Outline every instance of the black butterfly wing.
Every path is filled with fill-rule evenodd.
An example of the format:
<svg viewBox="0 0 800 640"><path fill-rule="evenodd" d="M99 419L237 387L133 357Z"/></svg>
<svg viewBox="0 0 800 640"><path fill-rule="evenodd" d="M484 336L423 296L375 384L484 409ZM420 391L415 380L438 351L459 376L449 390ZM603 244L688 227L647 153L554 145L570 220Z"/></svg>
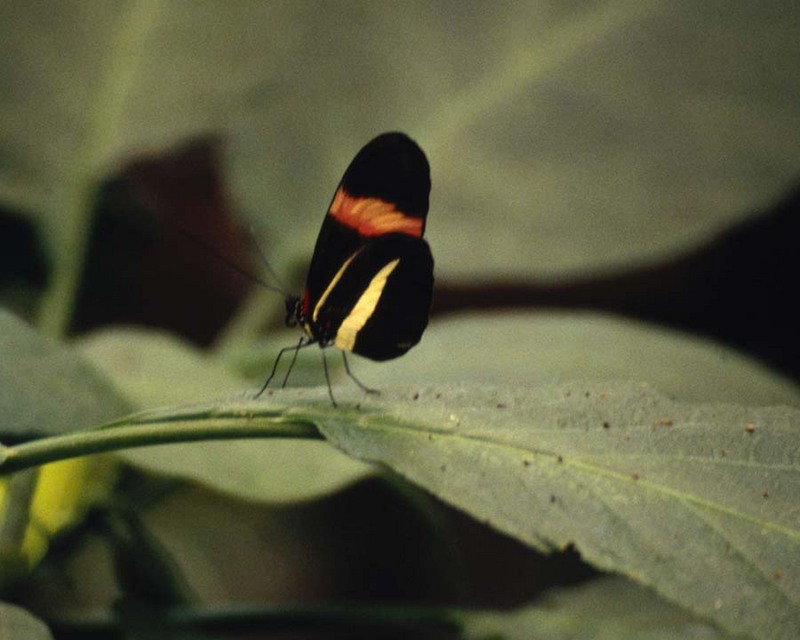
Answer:
<svg viewBox="0 0 800 640"><path fill-rule="evenodd" d="M337 189L322 225L315 247L307 279L302 313L312 326L322 310L320 302L343 265L372 240L388 234L399 234L420 240L424 232L431 186L429 165L420 147L404 133L390 132L376 137L361 149L348 167Z"/></svg>
<svg viewBox="0 0 800 640"><path fill-rule="evenodd" d="M316 319L312 326L323 342L331 342L339 348L379 361L391 359L402 355L418 343L428 322L433 290L433 258L426 240L405 234L393 233L375 237L364 244L340 270L324 293Z"/></svg>

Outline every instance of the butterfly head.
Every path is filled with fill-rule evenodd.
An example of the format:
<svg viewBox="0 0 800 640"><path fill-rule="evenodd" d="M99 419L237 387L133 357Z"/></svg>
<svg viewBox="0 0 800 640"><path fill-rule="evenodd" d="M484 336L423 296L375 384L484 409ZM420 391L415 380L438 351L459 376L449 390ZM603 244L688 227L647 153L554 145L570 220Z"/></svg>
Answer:
<svg viewBox="0 0 800 640"><path fill-rule="evenodd" d="M302 299L298 296L287 296L285 300L285 309L286 313L285 318L285 323L287 327L292 327L303 326L305 323L304 305Z"/></svg>

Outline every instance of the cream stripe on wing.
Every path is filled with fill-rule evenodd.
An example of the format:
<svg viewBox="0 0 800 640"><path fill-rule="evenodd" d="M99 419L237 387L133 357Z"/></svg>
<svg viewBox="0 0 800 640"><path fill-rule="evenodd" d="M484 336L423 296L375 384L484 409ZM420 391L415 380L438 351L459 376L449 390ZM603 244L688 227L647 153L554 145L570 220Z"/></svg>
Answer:
<svg viewBox="0 0 800 640"><path fill-rule="evenodd" d="M319 299L312 313L312 322L316 322L320 310L333 289L340 280L350 264L363 248L363 247L353 253L344 263L337 272Z"/></svg>
<svg viewBox="0 0 800 640"><path fill-rule="evenodd" d="M337 332L334 343L336 347L346 351L352 351L358 333L373 314L382 294L389 276L396 267L401 259L397 258L385 265L372 279L367 288L358 300L351 311L341 324Z"/></svg>

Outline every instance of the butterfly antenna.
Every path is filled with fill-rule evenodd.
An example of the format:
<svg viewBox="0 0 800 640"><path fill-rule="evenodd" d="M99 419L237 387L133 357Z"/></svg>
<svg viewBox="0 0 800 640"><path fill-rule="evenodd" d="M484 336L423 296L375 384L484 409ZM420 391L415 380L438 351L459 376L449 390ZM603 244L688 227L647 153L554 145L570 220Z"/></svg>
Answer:
<svg viewBox="0 0 800 640"><path fill-rule="evenodd" d="M249 229L249 233L251 241L260 257L263 264L269 273L274 278L285 297L291 295L286 288L281 279L271 265L264 252L263 251L255 233L254 227L250 226Z"/></svg>
<svg viewBox="0 0 800 640"><path fill-rule="evenodd" d="M247 278L268 290L287 296L289 294L283 289L271 284L248 271L221 253L213 246L198 236L180 226L180 231L182 235L207 251L237 273L246 278ZM274 276L274 272L270 269L270 273Z"/></svg>

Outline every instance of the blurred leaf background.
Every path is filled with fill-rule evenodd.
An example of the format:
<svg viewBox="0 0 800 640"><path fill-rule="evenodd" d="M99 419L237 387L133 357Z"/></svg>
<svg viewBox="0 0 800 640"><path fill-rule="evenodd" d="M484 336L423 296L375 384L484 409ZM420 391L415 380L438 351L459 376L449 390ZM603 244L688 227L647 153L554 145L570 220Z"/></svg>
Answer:
<svg viewBox="0 0 800 640"><path fill-rule="evenodd" d="M120 222L121 199L130 209L143 201L236 258L235 234L216 216L222 211L253 227L271 260L283 275L306 261L332 190L355 151L376 133L394 128L411 133L428 153L433 169L432 213L428 229L440 284L520 281L541 286L616 275L681 258L768 209L797 183L800 126L796 23L793 3L665 2L398 3L269 3L141 2L3 4L0 196L5 207L25 213L41 233L52 279L40 309L40 324L59 334L83 311L71 312L91 236L93 204L102 181L117 187L104 192L112 202L94 226L97 251L139 261L164 222ZM210 277L207 256L186 258L187 249L168 248L169 261L143 265L188 293L181 300L185 325L201 313L219 327L234 294L221 292L221 303L200 288ZM706 271L680 275L671 295L702 280L690 313L714 315L714 292L730 280ZM168 303L136 296L146 283L124 281L129 304L122 318L164 324L138 309ZM775 248L739 248L722 258L725 268L776 261ZM747 303L763 286L739 283L739 319L762 315ZM220 291L243 286L229 274L215 277ZM90 315L112 319L107 298ZM647 284L662 288L676 279L673 271ZM674 303L655 317L676 323ZM599 304L596 294L578 296L577 305ZM792 367L782 351L769 356L783 368ZM175 258L196 278L176 276ZM113 284L106 284L115 305L124 305ZM772 233L775 244L791 230L781 227ZM208 327L194 334L207 340L217 333ZM617 297L640 298L625 285ZM107 270L107 263L94 264L90 275ZM693 329L702 321L677 317ZM438 305L459 306L442 294ZM731 323L730 300L723 321Z"/></svg>
<svg viewBox="0 0 800 640"><path fill-rule="evenodd" d="M248 240L248 226L285 282L298 291L322 216L344 168L361 145L383 130L405 130L424 148L431 162L433 186L427 235L436 259L437 291L432 323L420 346L403 359L380 366L359 360L357 374L373 385L450 383L537 384L565 380L635 380L687 401L741 401L751 405L800 404L800 314L792 301L800 260L796 252L800 133L800 13L795 3L625 1L571 2L212 2L208 1L10 2L0 5L0 291L4 305L54 337L67 336L120 395L111 402L142 408L203 399L257 382L292 335L280 332L281 297L260 290L181 234L184 228L248 271L263 270ZM276 465L285 504L253 505L189 484L148 510L149 523L209 599L224 600L245 583L244 596L267 599L360 594L354 574L343 567L359 554L322 530L342 528L348 536L372 508L389 514L375 526L389 541L368 553L358 567L413 544L389 535L408 511L406 490L363 479L371 468L338 458L308 487ZM430 521L421 566L449 564L438 576L469 575L474 591L460 597L487 604L524 602L552 579L528 550L448 511L462 541L460 560L442 552L441 523ZM227 558L213 569L192 559L192 552L238 534L251 542L281 577L267 587L241 579L248 560ZM293 384L321 384L317 353L303 353ZM485 583L502 566L528 567L519 580L492 593ZM303 460L294 470L318 469L318 453L273 449L276 463ZM204 523L210 538L187 540L177 533L186 521ZM302 569L308 548L326 560L314 581ZM167 471L171 453L140 456L139 464ZM388 565L378 595L399 594ZM555 572L580 576L587 570L569 558ZM236 533L221 529L215 509L230 512ZM34 602L68 590L49 586L30 598ZM444 578L430 592L458 593ZM408 591L420 595L425 580L410 579ZM77 598L82 604L105 600L97 593ZM251 449L252 465L269 454ZM487 547L496 566L484 568Z"/></svg>
<svg viewBox="0 0 800 640"><path fill-rule="evenodd" d="M410 132L429 154L434 178L430 239L437 250L439 277L509 275L560 277L641 263L699 244L780 195L797 179L800 118L798 114L797 33L791 3L691 2L497 3L398 3L377 7L369 3L239 3L223 8L214 3L146 2L4 4L2 199L37 216L54 242L64 221L64 194L81 186L68 179L87 172L100 179L131 156L162 151L196 136L212 133L225 137L225 173L237 210L271 237L270 256L308 256L322 213L345 165L365 141L380 131L396 129Z"/></svg>

